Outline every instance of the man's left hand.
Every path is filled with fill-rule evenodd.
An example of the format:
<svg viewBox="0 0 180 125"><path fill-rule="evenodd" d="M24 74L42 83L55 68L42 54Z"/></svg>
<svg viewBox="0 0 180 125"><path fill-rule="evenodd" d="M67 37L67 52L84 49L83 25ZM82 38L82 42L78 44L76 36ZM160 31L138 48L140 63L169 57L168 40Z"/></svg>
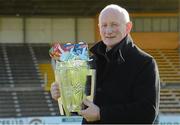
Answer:
<svg viewBox="0 0 180 125"><path fill-rule="evenodd" d="M83 101L84 105L88 106L89 107L84 110L81 110L79 113L79 115L83 115L81 116L83 117L89 122L97 121L100 120L100 111L99 107L92 102L86 99Z"/></svg>

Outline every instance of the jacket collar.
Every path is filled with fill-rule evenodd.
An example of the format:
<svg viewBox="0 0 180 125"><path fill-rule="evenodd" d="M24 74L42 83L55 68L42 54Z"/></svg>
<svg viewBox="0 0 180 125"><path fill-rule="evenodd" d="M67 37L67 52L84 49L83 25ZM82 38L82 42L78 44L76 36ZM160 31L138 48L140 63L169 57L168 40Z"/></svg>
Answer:
<svg viewBox="0 0 180 125"><path fill-rule="evenodd" d="M116 45L110 50L107 53L106 50L106 45L102 42L104 41L101 41L94 45L90 50L97 58L99 57L103 57L108 61L106 62L117 61L119 63L124 63L126 60L127 50L130 43L131 46L133 42L132 41L132 40L128 34L124 39L123 39Z"/></svg>

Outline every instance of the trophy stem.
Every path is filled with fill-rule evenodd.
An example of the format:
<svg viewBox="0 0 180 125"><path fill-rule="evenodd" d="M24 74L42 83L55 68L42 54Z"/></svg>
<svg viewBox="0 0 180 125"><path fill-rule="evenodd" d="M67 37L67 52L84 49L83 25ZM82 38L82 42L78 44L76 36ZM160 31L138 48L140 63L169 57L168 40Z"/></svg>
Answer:
<svg viewBox="0 0 180 125"><path fill-rule="evenodd" d="M61 97L59 98L58 99L58 103L60 114L60 115L64 115L64 110L63 109Z"/></svg>

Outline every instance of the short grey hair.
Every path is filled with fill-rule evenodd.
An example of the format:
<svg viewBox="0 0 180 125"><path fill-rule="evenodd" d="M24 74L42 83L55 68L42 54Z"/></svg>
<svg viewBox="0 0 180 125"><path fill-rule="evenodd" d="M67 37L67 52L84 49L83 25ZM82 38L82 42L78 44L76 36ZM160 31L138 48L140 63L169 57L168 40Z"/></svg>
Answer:
<svg viewBox="0 0 180 125"><path fill-rule="evenodd" d="M115 4L111 4L109 5L108 5L100 12L99 19L100 17L104 11L106 11L108 9L112 9L117 11L122 14L123 14L126 24L128 22L130 22L130 19L128 11L124 8L123 8L120 6Z"/></svg>

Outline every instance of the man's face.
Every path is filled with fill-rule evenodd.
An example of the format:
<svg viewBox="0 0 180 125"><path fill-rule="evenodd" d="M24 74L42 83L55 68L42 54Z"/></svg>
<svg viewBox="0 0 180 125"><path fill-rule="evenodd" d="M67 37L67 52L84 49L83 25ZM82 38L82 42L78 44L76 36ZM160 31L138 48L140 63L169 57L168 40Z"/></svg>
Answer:
<svg viewBox="0 0 180 125"><path fill-rule="evenodd" d="M101 14L99 20L99 24L100 34L102 39L104 43L107 47L107 48L111 48L121 41L126 35L127 34L126 31L126 26L123 15L120 13L114 10L108 10L102 13Z"/></svg>

